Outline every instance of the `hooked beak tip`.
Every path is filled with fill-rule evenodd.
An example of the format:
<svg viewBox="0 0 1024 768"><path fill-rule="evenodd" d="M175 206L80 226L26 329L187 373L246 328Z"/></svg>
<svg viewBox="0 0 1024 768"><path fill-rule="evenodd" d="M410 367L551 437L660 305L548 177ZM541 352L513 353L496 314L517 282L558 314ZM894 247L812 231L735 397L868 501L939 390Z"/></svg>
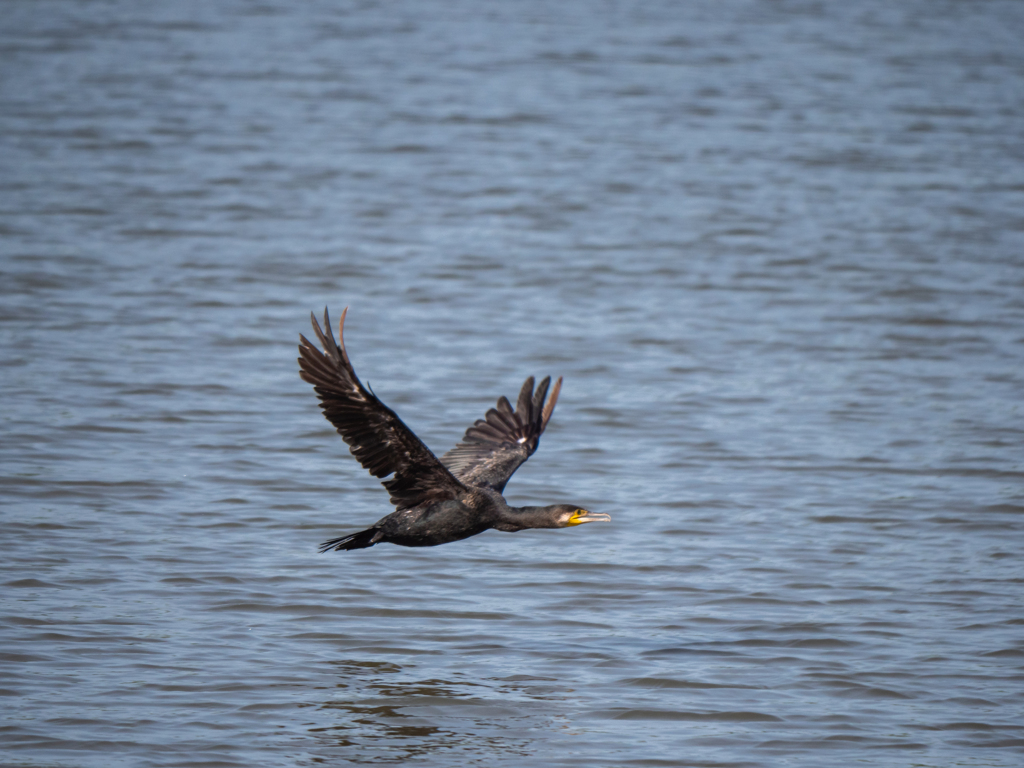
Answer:
<svg viewBox="0 0 1024 768"><path fill-rule="evenodd" d="M588 513L585 517L578 518L579 522L611 522L611 516L606 513Z"/></svg>

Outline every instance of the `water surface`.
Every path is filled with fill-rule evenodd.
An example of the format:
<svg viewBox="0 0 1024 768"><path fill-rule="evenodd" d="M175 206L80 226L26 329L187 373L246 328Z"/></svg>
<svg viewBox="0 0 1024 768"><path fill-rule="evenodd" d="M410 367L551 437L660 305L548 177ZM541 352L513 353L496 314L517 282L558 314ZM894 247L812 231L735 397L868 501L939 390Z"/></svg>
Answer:
<svg viewBox="0 0 1024 768"><path fill-rule="evenodd" d="M1024 467L1024 62L1020 3L699 4L243 3L152 5L117 1L8 3L0 39L0 333L2 340L0 754L5 765L162 767L395 763L437 766L1019 766L1024 752ZM350 307L347 340L356 369L437 453L528 375L564 375L563 395L538 453L507 486L512 504L571 502L613 515L612 525L482 536L431 550L390 547L317 556L319 541L364 527L389 511L384 492L348 454L296 372L296 337L322 306Z"/></svg>

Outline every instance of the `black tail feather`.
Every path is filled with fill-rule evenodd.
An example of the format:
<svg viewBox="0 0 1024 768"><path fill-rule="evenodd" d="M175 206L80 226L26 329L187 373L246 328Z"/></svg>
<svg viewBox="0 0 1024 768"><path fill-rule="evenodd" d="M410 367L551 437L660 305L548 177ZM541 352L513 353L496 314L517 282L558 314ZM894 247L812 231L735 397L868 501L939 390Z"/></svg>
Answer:
<svg viewBox="0 0 1024 768"><path fill-rule="evenodd" d="M380 537L380 530L377 528L371 528L356 533L345 536L332 539L322 543L319 548L319 553L324 553L331 550L352 550L370 547L379 541Z"/></svg>

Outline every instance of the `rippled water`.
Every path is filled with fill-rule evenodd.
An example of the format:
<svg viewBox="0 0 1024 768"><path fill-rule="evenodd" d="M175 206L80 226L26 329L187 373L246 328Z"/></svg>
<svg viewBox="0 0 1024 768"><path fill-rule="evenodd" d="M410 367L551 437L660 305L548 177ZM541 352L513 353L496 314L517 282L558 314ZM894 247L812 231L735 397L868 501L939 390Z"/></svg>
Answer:
<svg viewBox="0 0 1024 768"><path fill-rule="evenodd" d="M378 763L568 766L1018 766L1024 758L1024 413L1024 5L1015 2L799 3L292 3L144 4L115 1L5 3L0 39L0 333L3 339L0 759L9 766L228 766ZM353 461L296 372L296 338L322 306L350 307L347 339L357 371L439 453L501 394L513 395L527 374L566 376L561 401L539 451L507 487L512 504L571 502L613 515L613 524L511 535L494 532L431 550L390 547L317 556L319 541L364 527L389 511L384 491Z"/></svg>

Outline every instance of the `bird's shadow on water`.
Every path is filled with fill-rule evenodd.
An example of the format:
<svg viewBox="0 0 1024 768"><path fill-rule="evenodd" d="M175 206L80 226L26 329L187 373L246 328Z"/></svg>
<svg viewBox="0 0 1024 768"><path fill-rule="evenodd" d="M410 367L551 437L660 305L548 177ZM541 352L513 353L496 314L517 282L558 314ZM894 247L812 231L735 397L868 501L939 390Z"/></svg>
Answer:
<svg viewBox="0 0 1024 768"><path fill-rule="evenodd" d="M552 678L516 675L511 677L473 680L469 676L449 675L453 679L419 678L413 665L404 667L391 662L349 659L327 662L338 679L332 688L318 689L323 699L303 705L315 709L316 725L308 729L317 744L310 751L325 757L340 757L355 763L387 763L435 757L446 762L456 758L491 759L525 758L534 754L534 739L524 737L524 733L565 727L557 703L561 698Z"/></svg>

